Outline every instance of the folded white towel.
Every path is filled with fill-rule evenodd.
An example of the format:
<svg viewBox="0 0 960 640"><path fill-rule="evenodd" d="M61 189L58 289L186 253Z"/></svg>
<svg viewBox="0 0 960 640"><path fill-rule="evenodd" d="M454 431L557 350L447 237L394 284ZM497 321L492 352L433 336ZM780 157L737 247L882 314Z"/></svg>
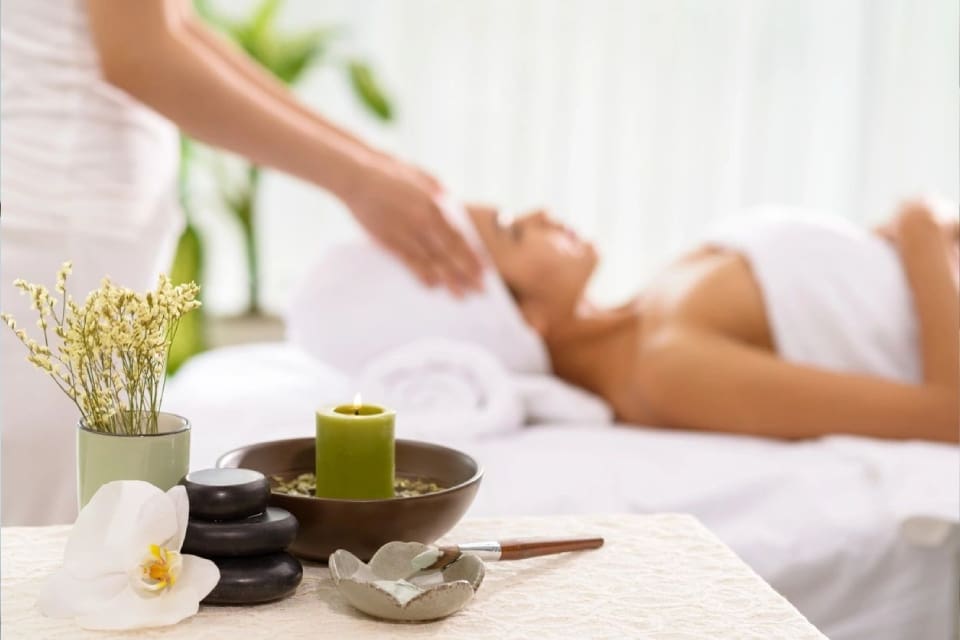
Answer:
<svg viewBox="0 0 960 640"><path fill-rule="evenodd" d="M300 437L312 437L315 432L315 411L321 407L347 403L358 389L350 377L319 361L292 345L281 343L262 343L218 348L191 358L168 382L164 398L164 409L188 417L192 424L191 469L214 466L219 456L234 448L258 442Z"/></svg>
<svg viewBox="0 0 960 640"><path fill-rule="evenodd" d="M357 385L363 395L397 410L397 436L429 439L438 441L492 435L520 428L525 424L570 422L600 424L612 422L612 411L600 398L550 376L510 373L493 354L475 344L442 339L425 339L389 351L373 361L359 375Z"/></svg>
<svg viewBox="0 0 960 640"><path fill-rule="evenodd" d="M513 380L523 400L526 424L550 424L605 425L613 422L613 412L611 407L599 396L550 375L528 374L515 374Z"/></svg>
<svg viewBox="0 0 960 640"><path fill-rule="evenodd" d="M524 404L511 377L497 358L484 349L473 344L439 339L429 339L411 343L384 353L363 370L357 384L363 395L396 410L398 414L396 428L398 437L444 440L450 436L465 437L501 433L521 426L525 421Z"/></svg>
<svg viewBox="0 0 960 640"><path fill-rule="evenodd" d="M494 355L508 370L529 373L546 373L550 369L548 355L540 337L527 326L505 286L494 269L487 267L484 279L485 291L458 300L441 287L432 289L425 287L395 258L368 241L360 241L330 249L312 267L295 295L286 317L288 339L327 364L355 375L376 358L389 350L426 338L441 338L476 344ZM471 243L481 252L482 248L474 229L461 208L451 215Z"/></svg>

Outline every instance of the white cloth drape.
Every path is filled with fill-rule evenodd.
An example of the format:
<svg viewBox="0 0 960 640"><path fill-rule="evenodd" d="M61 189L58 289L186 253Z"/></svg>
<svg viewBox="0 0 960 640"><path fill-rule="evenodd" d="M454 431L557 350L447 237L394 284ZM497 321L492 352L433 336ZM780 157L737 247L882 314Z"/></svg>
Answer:
<svg viewBox="0 0 960 640"><path fill-rule="evenodd" d="M326 66L311 74L297 90L316 108L387 147L428 166L461 196L504 205L511 210L544 204L598 240L604 259L596 284L598 294L611 299L631 291L708 223L754 204L771 202L826 209L856 220L874 221L886 215L900 197L924 189L938 190L956 199L958 190L958 6L954 0L724 0L323 0L288 0L282 16L286 27L336 23L348 27L349 48L366 55L379 71L398 106L398 122L386 127L373 123L357 106L338 71ZM356 232L334 202L310 186L272 175L266 182L261 223L267 304L279 309L319 246ZM227 309L243 301L239 246L224 239L231 230L219 217L206 226L215 230L210 305ZM241 12L251 4L220 1L224 11Z"/></svg>
<svg viewBox="0 0 960 640"><path fill-rule="evenodd" d="M16 277L52 287L57 269L66 259L74 261L74 272L67 285L78 302L107 275L120 284L142 290L155 284L158 272L168 269L182 220L176 201L177 133L171 124L102 80L82 0L4 0L0 22L2 68L0 106L0 136L3 140L0 180L3 201L2 246L0 253L0 305L37 339L36 313L11 284ZM26 350L5 326L0 333L0 460L3 525L37 525L71 522L77 513L75 442L79 411L45 374L25 361Z"/></svg>

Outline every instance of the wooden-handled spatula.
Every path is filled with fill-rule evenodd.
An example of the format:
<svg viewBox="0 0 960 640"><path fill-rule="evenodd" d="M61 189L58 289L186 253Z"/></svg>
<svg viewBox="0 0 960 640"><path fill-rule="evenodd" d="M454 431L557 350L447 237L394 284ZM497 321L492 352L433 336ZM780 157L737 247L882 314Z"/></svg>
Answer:
<svg viewBox="0 0 960 640"><path fill-rule="evenodd" d="M413 566L418 570L442 569L459 558L464 553L473 554L486 561L516 560L574 551L594 549L601 547L604 543L604 538L596 537L594 538L559 539L520 539L469 543L450 546L432 547L415 557L412 561Z"/></svg>

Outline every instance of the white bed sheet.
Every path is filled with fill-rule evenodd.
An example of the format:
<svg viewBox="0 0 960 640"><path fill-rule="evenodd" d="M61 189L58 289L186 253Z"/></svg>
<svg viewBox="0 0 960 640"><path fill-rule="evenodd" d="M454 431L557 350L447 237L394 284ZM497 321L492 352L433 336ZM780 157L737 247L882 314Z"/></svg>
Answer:
<svg viewBox="0 0 960 640"><path fill-rule="evenodd" d="M957 534L960 456L956 447L918 442L894 443L838 436L800 443L784 443L755 438L609 425L539 425L492 438L461 440L452 435L446 442L476 456L485 467L485 478L470 515L489 515L673 511L693 513L833 640L939 640L956 637L960 538ZM313 433L312 409L354 395L348 378L282 344L225 349L194 360L169 385L165 408L186 415L193 424L191 468L213 466L218 455L234 447L270 439L307 436ZM946 526L928 545L919 545L904 532L904 525L926 515Z"/></svg>

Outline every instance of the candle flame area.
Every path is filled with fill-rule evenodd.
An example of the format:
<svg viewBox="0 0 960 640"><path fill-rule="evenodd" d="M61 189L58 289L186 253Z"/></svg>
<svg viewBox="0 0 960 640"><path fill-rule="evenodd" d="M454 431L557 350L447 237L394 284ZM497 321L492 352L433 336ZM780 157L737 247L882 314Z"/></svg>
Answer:
<svg viewBox="0 0 960 640"><path fill-rule="evenodd" d="M353 399L353 406L354 410L358 411L362 406L362 402L361 393L357 392Z"/></svg>

